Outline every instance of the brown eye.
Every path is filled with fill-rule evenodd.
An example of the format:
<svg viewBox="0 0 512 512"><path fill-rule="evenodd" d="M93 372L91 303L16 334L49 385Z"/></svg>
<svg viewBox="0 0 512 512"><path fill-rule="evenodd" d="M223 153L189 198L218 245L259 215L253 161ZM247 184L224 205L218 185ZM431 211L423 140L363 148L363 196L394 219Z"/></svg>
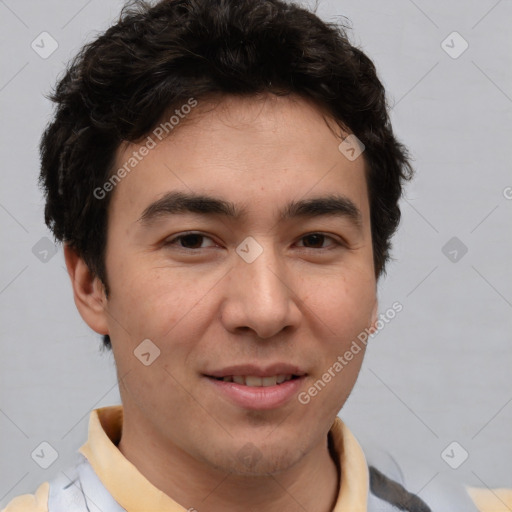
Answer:
<svg viewBox="0 0 512 512"><path fill-rule="evenodd" d="M201 235L195 234L191 234L189 235L185 235L178 238L181 240L181 246L185 248L191 249L195 249L200 248L202 240L204 237Z"/></svg>
<svg viewBox="0 0 512 512"><path fill-rule="evenodd" d="M305 242L303 246L307 248L318 249L326 249L333 246L342 245L332 237L325 235L321 233L313 233L304 236L300 239ZM323 244L326 240L330 240L334 242L334 244L330 244L330 246L324 247Z"/></svg>
<svg viewBox="0 0 512 512"><path fill-rule="evenodd" d="M304 237L303 240L305 241L305 245L309 246L310 247L314 246L314 248L320 248L318 247L319 245L321 249L326 236L319 234L314 234Z"/></svg>
<svg viewBox="0 0 512 512"><path fill-rule="evenodd" d="M179 249L192 250L202 249L202 242L206 239L212 240L211 238L199 233L188 233L177 236L165 243L165 246L173 246Z"/></svg>

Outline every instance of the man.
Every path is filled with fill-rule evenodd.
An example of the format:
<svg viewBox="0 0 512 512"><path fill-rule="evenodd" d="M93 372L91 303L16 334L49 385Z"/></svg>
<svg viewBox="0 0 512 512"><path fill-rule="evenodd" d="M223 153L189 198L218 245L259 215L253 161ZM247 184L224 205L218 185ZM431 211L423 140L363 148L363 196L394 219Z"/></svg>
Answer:
<svg viewBox="0 0 512 512"><path fill-rule="evenodd" d="M369 337L379 323L376 287L389 256L390 239L399 224L402 185L412 174L405 149L394 137L386 110L384 91L370 59L349 43L341 29L328 25L304 9L276 0L168 0L124 10L118 23L80 52L51 96L58 108L41 141L41 180L46 196L45 221L62 243L77 308L87 324L101 336L115 358L122 404L92 411L88 437L75 467L38 487L36 493L15 498L4 510L199 511L382 511L399 509L420 512L448 503L442 495L429 504L404 488L401 473L391 457L363 450L346 425L337 416L356 382ZM467 497L458 497L460 510L474 510Z"/></svg>

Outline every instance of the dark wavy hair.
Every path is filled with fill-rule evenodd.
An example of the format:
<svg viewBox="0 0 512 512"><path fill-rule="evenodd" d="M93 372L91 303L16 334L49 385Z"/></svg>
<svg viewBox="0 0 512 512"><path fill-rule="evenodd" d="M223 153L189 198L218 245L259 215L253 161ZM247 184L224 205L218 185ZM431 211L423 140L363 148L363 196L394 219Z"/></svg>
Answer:
<svg viewBox="0 0 512 512"><path fill-rule="evenodd" d="M389 260L390 240L400 221L399 201L404 180L410 179L413 172L406 149L394 136L388 114L385 92L371 60L360 50L349 43L345 27L320 20L315 14L296 5L279 0L162 0L154 5L143 1L131 2L123 7L118 22L78 52L48 98L56 104L54 116L46 128L40 143L41 163L40 184L46 196L45 221L57 240L70 245L83 259L109 292L105 263L106 232L109 197L98 199L93 192L113 176L116 150L123 141L137 142L160 123L163 114L185 103L192 97L199 100L212 96L249 96L265 93L280 95L296 94L313 101L345 130L356 135L365 145L364 157L371 216L371 230L376 278L385 272L385 264ZM103 336L104 348L111 348L109 336Z"/></svg>

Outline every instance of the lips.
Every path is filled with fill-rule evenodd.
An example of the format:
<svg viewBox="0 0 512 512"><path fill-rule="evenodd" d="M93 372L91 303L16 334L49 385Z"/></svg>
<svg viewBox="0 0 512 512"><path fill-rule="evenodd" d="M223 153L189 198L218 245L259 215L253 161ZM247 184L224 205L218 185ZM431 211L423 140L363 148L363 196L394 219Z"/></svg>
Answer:
<svg viewBox="0 0 512 512"><path fill-rule="evenodd" d="M259 384L256 379L264 379L269 378L276 379L276 384L278 378L282 382L291 378L304 376L306 372L296 365L292 365L287 363L275 363L266 367L262 367L251 364L229 366L221 369L204 372L206 376L222 380L226 378L230 381L237 382L235 379L240 380L240 384L250 385L254 383L258 383L257 385L264 385L263 381ZM244 379L242 382L240 379Z"/></svg>
<svg viewBox="0 0 512 512"><path fill-rule="evenodd" d="M219 377L211 377L217 380L227 382L233 382L238 384L247 386L252 387L265 387L274 386L290 380L298 378L298 376L289 374L288 375L280 374L281 375L267 376L269 377L247 376L238 375Z"/></svg>
<svg viewBox="0 0 512 512"><path fill-rule="evenodd" d="M215 388L215 401L218 396L239 408L250 410L274 410L290 404L293 398L303 388L306 376L301 370L295 370L302 375L296 376L289 374L269 375L265 377L261 377L253 375L226 375L219 377L204 375L207 386ZM291 377L278 384L277 377ZM260 369L258 373L269 373L268 369ZM222 374L229 370L225 369L213 373Z"/></svg>
<svg viewBox="0 0 512 512"><path fill-rule="evenodd" d="M282 362L278 362L264 367L251 364L234 365L206 372L203 375L224 398L238 407L254 410L267 410L279 408L291 401L293 396L297 393L303 385L307 374L302 368L297 365Z"/></svg>

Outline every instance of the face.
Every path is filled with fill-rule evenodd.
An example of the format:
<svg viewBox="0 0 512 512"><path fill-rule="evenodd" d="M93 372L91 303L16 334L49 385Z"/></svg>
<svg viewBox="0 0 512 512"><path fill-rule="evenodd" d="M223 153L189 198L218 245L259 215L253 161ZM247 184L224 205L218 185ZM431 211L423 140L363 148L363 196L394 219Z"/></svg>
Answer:
<svg viewBox="0 0 512 512"><path fill-rule="evenodd" d="M174 447L209 466L242 473L248 471L246 452L259 463L249 471L262 474L289 468L322 441L355 384L363 357L364 347L337 371L333 367L375 318L376 296L367 189L363 157L350 161L339 151L340 130L313 105L297 97L226 98L214 108L197 108L169 137L157 143L115 187L109 209L106 265L110 294L104 305L104 324L111 340L118 372L126 422L132 422L162 447ZM146 142L118 149L116 169L122 167ZM207 196L211 201L193 201L192 196Z"/></svg>

